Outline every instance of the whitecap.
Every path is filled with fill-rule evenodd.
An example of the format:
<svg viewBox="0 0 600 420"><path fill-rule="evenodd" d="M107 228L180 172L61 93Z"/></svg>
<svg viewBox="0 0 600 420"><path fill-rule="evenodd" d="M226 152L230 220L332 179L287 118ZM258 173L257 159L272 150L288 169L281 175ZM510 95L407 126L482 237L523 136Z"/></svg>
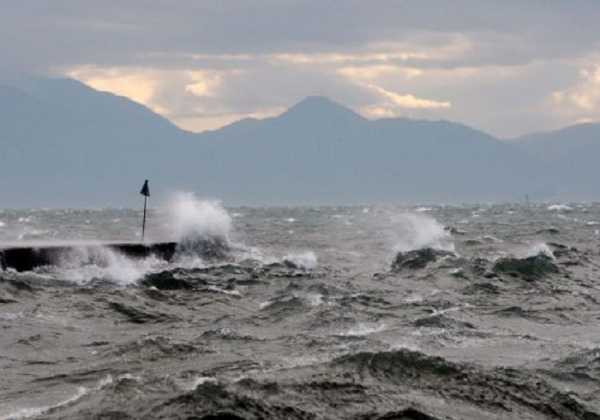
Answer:
<svg viewBox="0 0 600 420"><path fill-rule="evenodd" d="M23 318L24 315L23 312L16 312L18 313L12 312L7 312L1 313L0 311L0 320L9 321L13 321L18 319Z"/></svg>
<svg viewBox="0 0 600 420"><path fill-rule="evenodd" d="M52 405L37 407L24 407L6 415L1 415L0 420L9 420L22 419L42 416L43 415L51 410L74 403L88 393L89 391L86 387L80 386L77 390L74 395L64 400Z"/></svg>
<svg viewBox="0 0 600 420"><path fill-rule="evenodd" d="M318 306L322 304L323 302L323 295L318 293L309 293L305 296L310 306Z"/></svg>
<svg viewBox="0 0 600 420"><path fill-rule="evenodd" d="M283 261L288 261L303 269L310 270L314 269L317 265L318 259L316 255L313 251L304 251L306 252L295 253L289 254L283 257Z"/></svg>
<svg viewBox="0 0 600 420"><path fill-rule="evenodd" d="M400 342L395 342L390 344L392 350L401 350L418 351L422 351L422 350L416 343L404 341L398 341Z"/></svg>
<svg viewBox="0 0 600 420"><path fill-rule="evenodd" d="M291 368L309 366L322 363L333 360L336 357L333 355L328 355L323 355L318 356L314 355L306 355L294 357L290 357L283 359L283 365L287 368Z"/></svg>
<svg viewBox="0 0 600 420"><path fill-rule="evenodd" d="M117 377L117 381L125 380L129 380L134 381L140 383L142 382L142 378L139 376L134 375L130 373L124 373L126 374L122 374Z"/></svg>
<svg viewBox="0 0 600 420"><path fill-rule="evenodd" d="M552 211L569 211L573 210L571 207L565 204L554 204L547 207L547 210Z"/></svg>
<svg viewBox="0 0 600 420"><path fill-rule="evenodd" d="M259 309L262 310L271 306L272 304L273 306L274 301L270 300L266 300L268 301L261 302L259 305Z"/></svg>
<svg viewBox="0 0 600 420"><path fill-rule="evenodd" d="M211 285L206 289L219 293L235 296L241 296L241 293L237 290L229 290L223 289L217 286Z"/></svg>
<svg viewBox="0 0 600 420"><path fill-rule="evenodd" d="M483 238L481 239L487 240L485 241L500 243L504 241L492 235L485 235L481 237Z"/></svg>
<svg viewBox="0 0 600 420"><path fill-rule="evenodd" d="M218 380L214 377L210 376L200 376L193 378L190 382L182 384L180 386L183 390L190 391L194 391L197 387L206 383L216 384Z"/></svg>
<svg viewBox="0 0 600 420"><path fill-rule="evenodd" d="M403 302L410 304L423 302L424 301L424 297L418 294L414 294L414 295L409 296L403 300L405 301Z"/></svg>
<svg viewBox="0 0 600 420"><path fill-rule="evenodd" d="M346 336L364 336L379 332L385 329L385 324L382 323L376 324L360 323L339 335Z"/></svg>

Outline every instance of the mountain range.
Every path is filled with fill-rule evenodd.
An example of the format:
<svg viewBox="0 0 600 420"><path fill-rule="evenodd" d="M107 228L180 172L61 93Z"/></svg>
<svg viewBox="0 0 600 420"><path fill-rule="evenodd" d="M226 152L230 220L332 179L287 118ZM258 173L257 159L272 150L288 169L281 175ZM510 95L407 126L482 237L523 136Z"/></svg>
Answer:
<svg viewBox="0 0 600 420"><path fill-rule="evenodd" d="M138 190L145 178L149 179L153 194L160 197L174 190L195 191L199 196L219 198L227 204L271 205L435 202L522 201L526 194L537 200L600 199L600 167L596 162L600 149L600 124L582 124L555 131L528 135L507 142L459 123L399 118L368 120L351 110L324 97L307 97L277 117L262 119L246 119L214 131L195 133L182 130L144 106L126 98L95 90L73 79L37 79L0 87L0 207L117 207L134 205L139 201Z"/></svg>

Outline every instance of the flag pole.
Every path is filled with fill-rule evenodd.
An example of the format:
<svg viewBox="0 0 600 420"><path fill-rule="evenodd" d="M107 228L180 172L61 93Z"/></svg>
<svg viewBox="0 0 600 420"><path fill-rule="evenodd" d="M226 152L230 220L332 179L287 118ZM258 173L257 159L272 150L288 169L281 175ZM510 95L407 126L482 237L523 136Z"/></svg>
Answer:
<svg viewBox="0 0 600 420"><path fill-rule="evenodd" d="M147 196L145 196L144 199L143 221L142 230L142 242L144 242L145 232L146 217L147 203Z"/></svg>

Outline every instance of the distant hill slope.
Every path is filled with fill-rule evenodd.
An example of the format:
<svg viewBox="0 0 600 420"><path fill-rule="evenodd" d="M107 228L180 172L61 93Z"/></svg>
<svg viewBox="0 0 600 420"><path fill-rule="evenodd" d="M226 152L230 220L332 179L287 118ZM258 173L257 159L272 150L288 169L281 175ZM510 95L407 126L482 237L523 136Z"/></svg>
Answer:
<svg viewBox="0 0 600 420"><path fill-rule="evenodd" d="M546 161L553 162L572 157L579 157L582 152L593 149L600 151L600 123L585 123L567 127L553 131L529 134L515 139L515 144L518 144L520 148L538 156Z"/></svg>
<svg viewBox="0 0 600 420"><path fill-rule="evenodd" d="M552 177L555 181L557 193L563 196L578 198L600 199L600 124L585 123L571 126L554 131L530 134L516 139L514 144L530 156L546 162L548 175Z"/></svg>
<svg viewBox="0 0 600 420"><path fill-rule="evenodd" d="M173 147L173 143L182 143L191 136L143 106L122 97L96 91L78 82L67 79L32 80L23 88L0 88L0 162L2 207L37 205L116 205L127 202L128 192L122 189L127 184L133 191L149 171L157 180L161 178L158 174L168 165L173 165L177 147Z"/></svg>
<svg viewBox="0 0 600 420"><path fill-rule="evenodd" d="M143 179L150 178L154 197L167 190L184 189L219 198L233 204L294 204L378 202L520 200L526 192L541 198L558 190L556 181L534 155L523 152L522 145L502 142L478 130L446 121L420 121L405 119L368 120L341 105L321 97L308 97L279 116L262 120L244 120L215 131L196 134L183 131L145 107L122 97L96 91L78 82L67 79L43 79L0 89L0 187L1 207L26 206L112 206L137 204L137 191Z"/></svg>
<svg viewBox="0 0 600 420"><path fill-rule="evenodd" d="M248 199L259 198L261 202L330 202L439 200L443 201L520 199L526 192L541 191L535 160L525 156L512 145L501 142L484 133L465 126L443 121L419 121L404 119L367 120L355 113L325 98L309 97L279 116L254 123L243 123L212 132L198 135L202 145L209 144L215 159L206 171L206 175L218 173L221 183L216 183L214 192L229 192L233 195L251 191Z"/></svg>

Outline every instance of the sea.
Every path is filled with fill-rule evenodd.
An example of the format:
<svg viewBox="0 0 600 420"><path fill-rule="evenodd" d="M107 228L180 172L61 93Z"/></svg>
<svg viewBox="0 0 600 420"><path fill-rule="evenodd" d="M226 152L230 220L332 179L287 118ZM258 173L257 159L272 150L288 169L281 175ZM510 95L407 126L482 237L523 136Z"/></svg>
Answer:
<svg viewBox="0 0 600 420"><path fill-rule="evenodd" d="M145 242L176 241L183 245L169 262L153 255L136 260L104 245L108 242L141 241L142 211L129 209L46 209L0 210L0 247L69 244L73 247L53 264L38 267L29 272L0 271L0 419L415 419L600 419L600 203L556 203L401 206L383 205L309 207L230 207L182 193L161 208L149 208Z"/></svg>

